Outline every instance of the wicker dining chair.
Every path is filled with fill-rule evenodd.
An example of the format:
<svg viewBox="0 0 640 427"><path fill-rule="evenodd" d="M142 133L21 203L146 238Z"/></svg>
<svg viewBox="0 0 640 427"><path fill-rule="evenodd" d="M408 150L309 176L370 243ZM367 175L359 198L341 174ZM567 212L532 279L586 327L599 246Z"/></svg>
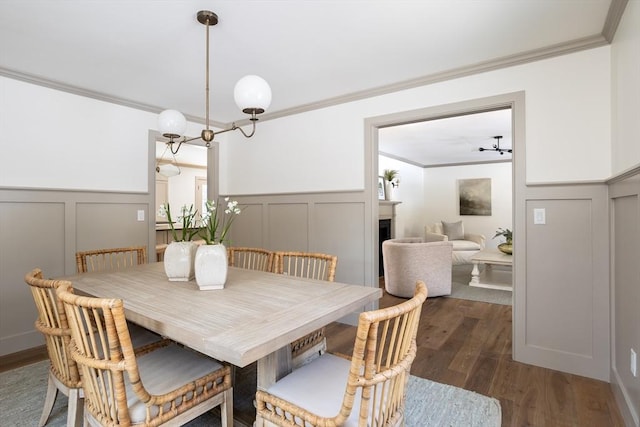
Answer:
<svg viewBox="0 0 640 427"><path fill-rule="evenodd" d="M77 271L80 273L109 270L119 270L133 266L146 263L146 247L142 246L131 246L133 247L114 248L77 252L76 257Z"/></svg>
<svg viewBox="0 0 640 427"><path fill-rule="evenodd" d="M78 273L82 273L104 271L117 271L146 263L146 246L131 246L133 247L111 248L77 252L76 259ZM133 337L140 341L140 336L151 335L155 335L155 341L162 340L160 336L136 324L129 322L129 329Z"/></svg>
<svg viewBox="0 0 640 427"><path fill-rule="evenodd" d="M60 284L69 282L43 279L42 271L36 268L25 275L25 281L30 287L38 313L38 318L35 322L35 328L44 335L46 347L50 362L47 391L43 411L37 426L41 427L45 425L50 415L59 391L68 397L67 426L75 426L82 416L83 408L83 396L77 364L69 355L68 348L71 333L68 325L63 306L56 296L55 290ZM137 351L144 352L150 348L162 344L157 335L140 328L140 332L133 336L133 341Z"/></svg>
<svg viewBox="0 0 640 427"><path fill-rule="evenodd" d="M60 285L56 292L64 307L71 331L69 350L71 356L78 366L85 398L84 425L99 426L151 426L164 425L179 426L220 405L222 426L229 427L233 426L233 392L230 367L222 365L216 361L201 354L173 343L152 350L144 354L134 354L122 300L75 295L69 282Z"/></svg>
<svg viewBox="0 0 640 427"><path fill-rule="evenodd" d="M285 274L298 277L329 281L334 282L337 263L337 256L320 253L299 252L289 251L277 251L274 255L273 272L279 274ZM299 367L321 355L326 351L326 339L325 328L323 327L304 336L290 344L291 349L292 365L294 369Z"/></svg>
<svg viewBox="0 0 640 427"><path fill-rule="evenodd" d="M274 253L265 249L260 248L240 247L228 247L228 262L229 266L241 268L268 272L272 271L272 268Z"/></svg>
<svg viewBox="0 0 640 427"><path fill-rule="evenodd" d="M257 416L255 426L273 425L282 426L404 426L404 411L407 385L411 366L416 355L416 337L422 305L428 293L425 283L418 281L413 298L392 307L361 313L351 360L327 353L284 377L266 390L258 390L256 394Z"/></svg>

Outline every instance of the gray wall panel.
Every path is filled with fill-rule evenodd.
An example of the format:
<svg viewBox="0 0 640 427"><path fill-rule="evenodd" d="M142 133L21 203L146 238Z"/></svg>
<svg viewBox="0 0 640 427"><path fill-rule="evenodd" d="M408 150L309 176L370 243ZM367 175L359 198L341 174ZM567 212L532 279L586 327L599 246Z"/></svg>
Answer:
<svg viewBox="0 0 640 427"><path fill-rule="evenodd" d="M591 234L591 202L587 200L537 200L527 202L527 255L528 259L526 309L530 313L545 312L546 315L527 319L526 345L575 354L579 356L593 357L593 340L592 327L594 320L593 315L592 268L593 264ZM540 207L546 208L546 225L533 225L532 209Z"/></svg>
<svg viewBox="0 0 640 427"><path fill-rule="evenodd" d="M229 234L231 246L258 247L265 247L263 219L264 215L264 209L263 205L259 203L253 204L244 204L240 206L242 210L241 214L235 217Z"/></svg>
<svg viewBox="0 0 640 427"><path fill-rule="evenodd" d="M516 360L548 368L607 381L609 381L610 352L609 241L607 199L607 186L603 184L551 185L527 186L526 193L524 231L513 236L518 245L515 250L524 252L524 258L517 258L514 268L517 272L514 295L517 306L514 313L518 320L514 329L514 342L517 342L518 356ZM546 209L546 224L534 224L534 208Z"/></svg>
<svg viewBox="0 0 640 427"><path fill-rule="evenodd" d="M269 249L273 250L306 251L310 251L309 232L309 217L308 213L309 207L307 203L274 203L268 205L268 222L269 226L267 232Z"/></svg>
<svg viewBox="0 0 640 427"><path fill-rule="evenodd" d="M361 284L365 284L365 266L363 257L364 251L364 235L365 231L363 226L364 208L364 203L316 203L313 210L314 223L313 235L314 247L323 252L338 255L338 261L336 275L336 281Z"/></svg>
<svg viewBox="0 0 640 427"><path fill-rule="evenodd" d="M47 278L76 274L75 254L78 250L135 245L155 246L155 221L149 221L149 212L153 212L153 197L147 193L119 193L26 189L0 189L0 357L43 344L42 336L34 328L36 312L33 300L24 280L25 273L36 267L41 268ZM137 221L137 210L145 210L145 221Z"/></svg>
<svg viewBox="0 0 640 427"><path fill-rule="evenodd" d="M149 238L147 221L149 213L145 204L102 203L77 203L76 208L76 250L80 251L131 246L146 246ZM143 210L145 217L145 221L137 221L137 210ZM151 252L147 247L147 254L153 253L155 249Z"/></svg>
<svg viewBox="0 0 640 427"><path fill-rule="evenodd" d="M43 203L31 202L23 203L7 202L0 204L0 282L0 345L0 354L7 354L44 344L41 334L35 331L33 324L37 316L36 310L30 290L24 281L24 275L35 267L41 268L46 277L60 276L64 274L65 245L65 203Z"/></svg>
<svg viewBox="0 0 640 427"><path fill-rule="evenodd" d="M612 243L612 283L611 287L612 303L612 352L611 381L623 414L630 425L640 425L640 366L638 366L639 375L635 378L630 370L631 349L635 350L640 364L640 194L640 168L636 168L635 173L625 179L615 182L610 186Z"/></svg>

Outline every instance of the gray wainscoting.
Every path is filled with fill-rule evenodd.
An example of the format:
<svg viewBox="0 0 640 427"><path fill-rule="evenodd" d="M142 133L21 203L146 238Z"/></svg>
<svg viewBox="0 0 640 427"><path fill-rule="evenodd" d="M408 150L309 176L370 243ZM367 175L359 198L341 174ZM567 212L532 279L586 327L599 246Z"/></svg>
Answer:
<svg viewBox="0 0 640 427"><path fill-rule="evenodd" d="M610 361L609 354L609 255L607 199L607 185L601 184L527 186L525 202L524 234L515 235L516 251L524 251L524 256L516 257L514 295L515 302L514 355L516 360L562 371L608 381ZM534 224L534 209L546 209L546 224Z"/></svg>
<svg viewBox="0 0 640 427"><path fill-rule="evenodd" d="M41 268L46 277L57 277L76 274L75 252L85 250L136 245L154 249L146 252L155 257L155 239L154 222L149 222L149 212L153 213L152 195L147 194L17 189L0 189L0 356L45 344L42 335L33 329L37 313L30 291L23 279L26 273L36 267ZM138 211L144 211L144 221L138 221Z"/></svg>
<svg viewBox="0 0 640 427"><path fill-rule="evenodd" d="M365 220L370 209L363 197L363 192L341 192L337 193L324 193L246 196L231 196L238 202L244 211L236 218L231 231L231 244L235 246L261 247L272 250L284 250L328 253L338 256L336 275L336 281L369 286L377 286L377 278L371 278L371 266L372 252L374 245L371 231L372 225Z"/></svg>
<svg viewBox="0 0 640 427"><path fill-rule="evenodd" d="M630 353L633 348L640 359L640 166L629 173L610 183L609 191L611 218L610 217L612 261L611 287L612 325L611 331L613 346L611 354L611 381L622 413L628 425L640 425L640 371L635 378L630 369Z"/></svg>

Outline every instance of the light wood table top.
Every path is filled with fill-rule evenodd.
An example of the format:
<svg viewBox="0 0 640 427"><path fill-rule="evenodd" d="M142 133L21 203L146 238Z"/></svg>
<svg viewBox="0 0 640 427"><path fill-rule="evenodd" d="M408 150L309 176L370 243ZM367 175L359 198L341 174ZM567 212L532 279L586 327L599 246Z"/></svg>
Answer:
<svg viewBox="0 0 640 427"><path fill-rule="evenodd" d="M471 261L475 262L491 264L512 266L513 262L513 256L506 254L502 252L497 249L485 249L478 252L471 257Z"/></svg>
<svg viewBox="0 0 640 427"><path fill-rule="evenodd" d="M151 263L116 272L87 273L64 278L71 281L76 292L99 297L123 299L127 319L216 359L241 367L260 360L258 367L267 378L259 381L264 386L274 381L276 373L263 371L283 370L273 366L284 363L275 354L285 354L290 342L344 316L359 310L382 296L381 288L307 279L230 267L225 288L221 290L200 291L195 282L171 282L167 280L162 263Z"/></svg>

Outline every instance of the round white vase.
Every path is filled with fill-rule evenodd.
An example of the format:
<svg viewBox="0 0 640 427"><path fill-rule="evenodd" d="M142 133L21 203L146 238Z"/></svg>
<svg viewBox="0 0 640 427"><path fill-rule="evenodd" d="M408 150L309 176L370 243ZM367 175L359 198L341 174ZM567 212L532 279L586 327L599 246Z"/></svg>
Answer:
<svg viewBox="0 0 640 427"><path fill-rule="evenodd" d="M196 282L200 290L204 290L223 289L226 281L228 270L227 248L222 244L215 244L213 245L200 245L196 251L195 262L195 274Z"/></svg>
<svg viewBox="0 0 640 427"><path fill-rule="evenodd" d="M195 270L194 266L197 244L190 241L188 242L170 242L164 252L164 268L169 281L187 281L192 280L195 276Z"/></svg>

